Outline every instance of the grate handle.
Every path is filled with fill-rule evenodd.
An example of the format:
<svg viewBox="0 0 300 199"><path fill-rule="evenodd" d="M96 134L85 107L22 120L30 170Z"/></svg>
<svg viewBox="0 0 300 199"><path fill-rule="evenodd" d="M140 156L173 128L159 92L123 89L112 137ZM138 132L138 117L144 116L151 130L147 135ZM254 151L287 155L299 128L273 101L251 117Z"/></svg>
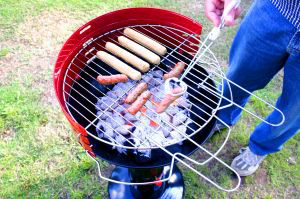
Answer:
<svg viewBox="0 0 300 199"><path fill-rule="evenodd" d="M160 180L153 181L147 182L142 182L136 183L130 182L126 182L114 180L110 178L103 176L101 170L100 164L97 158L96 158L92 156L87 152L86 153L92 160L96 162L98 173L99 177L104 180L108 181L112 183L116 183L119 184L135 186L136 185L144 185L157 184L161 184L163 182L169 181L171 177L173 174L174 163L173 161L170 167L170 171L168 177L164 179Z"/></svg>

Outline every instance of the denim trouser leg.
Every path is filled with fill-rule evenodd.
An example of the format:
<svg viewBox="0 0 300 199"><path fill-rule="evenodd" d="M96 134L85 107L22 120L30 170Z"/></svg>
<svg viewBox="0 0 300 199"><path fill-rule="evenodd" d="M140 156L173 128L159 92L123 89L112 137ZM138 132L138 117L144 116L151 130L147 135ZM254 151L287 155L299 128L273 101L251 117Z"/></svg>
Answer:
<svg viewBox="0 0 300 199"><path fill-rule="evenodd" d="M256 90L264 88L278 71L284 67L285 72L284 79L284 87L282 95L278 101L276 106L283 111L287 117L284 125L277 127L272 127L263 123L256 128L251 137L250 142L250 149L255 153L259 155L263 155L278 151L284 142L297 132L300 127L297 113L293 112L289 109L299 110L299 102L300 100L299 87L297 92L293 87L293 97L289 97L291 90L290 78L294 78L294 85L300 85L300 74L298 73L300 66L296 55L292 55L287 50L296 31L296 30L279 12L268 0L261 0L254 3L254 4L245 18L234 40L230 53L230 65L227 77L231 80L252 92ZM218 116L229 125L234 125L238 120L242 110L235 106L219 111ZM248 100L249 95L231 84L233 99L239 105L244 106ZM282 118L275 111L267 118L274 123ZM225 96L230 97L227 86L225 83L224 92ZM225 99L222 104L226 104ZM286 106L287 102L291 106ZM298 42L294 42L296 46Z"/></svg>

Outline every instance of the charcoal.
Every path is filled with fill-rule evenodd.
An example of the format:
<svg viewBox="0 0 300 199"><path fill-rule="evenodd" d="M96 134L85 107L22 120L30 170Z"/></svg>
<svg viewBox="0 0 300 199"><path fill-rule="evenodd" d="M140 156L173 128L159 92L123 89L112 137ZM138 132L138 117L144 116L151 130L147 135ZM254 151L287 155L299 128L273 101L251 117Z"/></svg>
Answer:
<svg viewBox="0 0 300 199"><path fill-rule="evenodd" d="M164 125L162 125L161 130L166 138L167 137L169 136L171 131L173 130L170 126Z"/></svg>
<svg viewBox="0 0 300 199"><path fill-rule="evenodd" d="M189 101L185 98L183 96L179 98L175 101L177 102L179 107L186 108L191 108L191 103L189 103Z"/></svg>
<svg viewBox="0 0 300 199"><path fill-rule="evenodd" d="M111 129L106 130L104 133L104 137L107 138L111 138L115 137L115 133L113 129L109 128Z"/></svg>
<svg viewBox="0 0 300 199"><path fill-rule="evenodd" d="M113 99L108 97L109 96L105 96L101 98L101 100L100 109L104 110L110 107L113 108L115 108L117 106L117 102L116 104Z"/></svg>
<svg viewBox="0 0 300 199"><path fill-rule="evenodd" d="M175 140L177 141L175 142L179 142L183 137L179 132L175 131L171 131L170 134L171 137ZM178 144L182 144L180 143L182 142L178 143Z"/></svg>
<svg viewBox="0 0 300 199"><path fill-rule="evenodd" d="M107 138L116 136L115 135L115 134L110 124L106 122L100 121L99 121L96 127L96 132L97 130L98 135L101 134L105 133L104 134L104 137Z"/></svg>
<svg viewBox="0 0 300 199"><path fill-rule="evenodd" d="M130 107L130 105L125 103L121 105L124 107L122 108L126 109Z"/></svg>
<svg viewBox="0 0 300 199"><path fill-rule="evenodd" d="M184 111L179 111L181 112L176 113L173 118L173 125L176 126L183 124L184 124L184 123L187 119L188 118L186 114L185 115Z"/></svg>
<svg viewBox="0 0 300 199"><path fill-rule="evenodd" d="M135 116L129 113L126 113L124 116L125 119L126 117L126 121L132 121L130 122L135 121L138 119L135 117Z"/></svg>
<svg viewBox="0 0 300 199"><path fill-rule="evenodd" d="M115 129L115 131L123 135L127 135L131 132L134 127L129 125L121 125L123 126L119 126L119 127Z"/></svg>
<svg viewBox="0 0 300 199"><path fill-rule="evenodd" d="M167 114L173 116L181 110L176 106L171 106L167 108L166 111Z"/></svg>
<svg viewBox="0 0 300 199"><path fill-rule="evenodd" d="M158 114L158 116L163 122L168 124L169 123L171 122L171 116L165 112L164 112L160 114Z"/></svg>
<svg viewBox="0 0 300 199"><path fill-rule="evenodd" d="M155 86L158 86L163 84L164 82L165 81L159 78L153 78L153 82Z"/></svg>
<svg viewBox="0 0 300 199"><path fill-rule="evenodd" d="M163 71L159 70L156 70L152 72L153 76L156 78L162 78L163 76Z"/></svg>
<svg viewBox="0 0 300 199"><path fill-rule="evenodd" d="M185 133L187 129L188 128L184 125L179 125L181 126L176 127L177 131L180 132L181 135L186 135L186 133Z"/></svg>
<svg viewBox="0 0 300 199"><path fill-rule="evenodd" d="M125 83L119 83L115 86L117 86L123 90L128 90L129 88L127 84Z"/></svg>
<svg viewBox="0 0 300 199"><path fill-rule="evenodd" d="M108 117L112 117L113 113L112 115L112 112L106 111L102 112L104 111L101 111L97 112L97 117L99 112L101 114L102 114L100 117L100 119L104 120L108 118Z"/></svg>
<svg viewBox="0 0 300 199"><path fill-rule="evenodd" d="M116 92L110 91L106 93L107 96L113 99L118 99L118 96L114 93ZM115 85L115 87L116 87L116 86Z"/></svg>
<svg viewBox="0 0 300 199"><path fill-rule="evenodd" d="M141 158L149 158L151 155L151 149L149 149L150 147L150 143L146 141L144 142L143 142L135 152L135 154L139 156L140 157L142 157L138 160L144 160Z"/></svg>
<svg viewBox="0 0 300 199"><path fill-rule="evenodd" d="M113 90L113 92L117 97L118 98L122 97L125 93L125 90L121 89L123 88L117 87L116 86L113 88L117 88Z"/></svg>
<svg viewBox="0 0 300 199"><path fill-rule="evenodd" d="M120 113L124 111L125 110L123 106L120 105L118 106L113 110L116 112Z"/></svg>
<svg viewBox="0 0 300 199"><path fill-rule="evenodd" d="M111 118L107 118L107 123L108 121L111 125L113 129L114 129L120 126L125 124L125 121L122 116L121 116L117 113L115 113Z"/></svg>
<svg viewBox="0 0 300 199"><path fill-rule="evenodd" d="M161 131L157 131L151 134L151 138L150 142L152 146L159 146L163 144L165 139L164 133Z"/></svg>
<svg viewBox="0 0 300 199"><path fill-rule="evenodd" d="M103 136L103 132L104 130L102 125L103 121L100 121L100 119L96 126L96 131L98 135L99 138L102 138Z"/></svg>
<svg viewBox="0 0 300 199"><path fill-rule="evenodd" d="M140 120L142 123L143 124L146 126L149 126L150 125L150 121L147 117L143 116L140 118Z"/></svg>
<svg viewBox="0 0 300 199"><path fill-rule="evenodd" d="M144 75L143 74L142 78L144 81L149 82L153 77L154 76L150 73L148 73Z"/></svg>
<svg viewBox="0 0 300 199"><path fill-rule="evenodd" d="M102 102L102 98L98 99L98 100L95 107L97 111L101 111L102 110L101 107Z"/></svg>

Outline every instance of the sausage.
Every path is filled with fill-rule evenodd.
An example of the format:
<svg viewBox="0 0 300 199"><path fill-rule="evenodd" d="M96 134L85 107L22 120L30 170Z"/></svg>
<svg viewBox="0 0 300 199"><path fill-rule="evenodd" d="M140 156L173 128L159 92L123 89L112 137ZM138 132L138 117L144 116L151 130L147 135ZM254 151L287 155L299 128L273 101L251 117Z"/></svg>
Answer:
<svg viewBox="0 0 300 199"><path fill-rule="evenodd" d="M125 63L121 61L115 57L103 51L98 51L96 55L99 59L107 64L119 72L123 74L128 76L129 77L134 80L140 80L142 76L140 72L134 69Z"/></svg>
<svg viewBox="0 0 300 199"><path fill-rule="evenodd" d="M121 45L129 50L143 58L153 64L159 64L161 60L160 61L160 57L151 51L133 41L129 39L124 36L120 36L119 38L118 36L118 40Z"/></svg>
<svg viewBox="0 0 300 199"><path fill-rule="evenodd" d="M106 49L115 55L121 58L138 69L143 72L147 72L148 71L150 67L149 63L148 63L143 60L139 58L133 54L114 44L115 43L107 42L105 46Z"/></svg>
<svg viewBox="0 0 300 199"><path fill-rule="evenodd" d="M167 51L166 47L165 47L156 41L134 30L129 28L125 28L124 33L125 35L141 44L146 47L157 53L162 56L166 54L167 52Z"/></svg>
<svg viewBox="0 0 300 199"><path fill-rule="evenodd" d="M97 80L100 84L107 85L113 84L121 82L126 82L128 81L128 77L126 75L122 74L118 74L116 75L104 76L100 76L100 74L97 78Z"/></svg>
<svg viewBox="0 0 300 199"><path fill-rule="evenodd" d="M148 87L147 83L144 82L139 84L133 89L132 93L131 91L127 97L126 96L125 103L130 104L132 103L137 99L139 95L145 91Z"/></svg>
<svg viewBox="0 0 300 199"><path fill-rule="evenodd" d="M165 111L174 101L180 97L182 96L180 95L176 96L170 95L172 94L167 94L164 98L158 105L156 109L157 114L158 113L161 113ZM183 90L182 88L176 88L174 89L173 89L172 93L174 94L178 94L184 91Z"/></svg>
<svg viewBox="0 0 300 199"><path fill-rule="evenodd" d="M130 114L135 115L143 106L147 101L148 100L149 100L151 96L151 92L147 90L148 91L145 91L139 96L135 102L131 104L131 105L127 110Z"/></svg>
<svg viewBox="0 0 300 199"><path fill-rule="evenodd" d="M177 77L180 76L183 71L185 67L185 63L183 62L178 62L175 66L169 73L165 74L164 73L163 79L165 80L173 77Z"/></svg>

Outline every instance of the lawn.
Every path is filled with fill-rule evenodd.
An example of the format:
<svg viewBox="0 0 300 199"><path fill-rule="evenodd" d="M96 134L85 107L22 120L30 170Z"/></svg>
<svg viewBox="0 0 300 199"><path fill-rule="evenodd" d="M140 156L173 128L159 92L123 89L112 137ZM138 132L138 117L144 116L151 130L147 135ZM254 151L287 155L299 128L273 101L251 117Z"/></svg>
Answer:
<svg viewBox="0 0 300 199"><path fill-rule="evenodd" d="M203 24L205 34L212 27L204 15L203 0L199 1L179 0L131 0L127 1L115 0L88 1L82 0L0 0L0 167L0 199L15 198L107 198L106 187L108 183L98 178L95 165L85 154L82 148L76 141L66 120L56 100L52 84L52 72L58 52L68 37L79 27L95 17L114 10L131 7L155 7L172 10L196 19ZM242 184L239 190L232 193L226 193L218 190L181 165L184 174L187 199L210 198L300 198L300 143L300 136L298 135L289 141L281 152L268 156L258 171L252 176L242 178ZM228 144L218 157L229 163L237 155L240 148L246 146L250 133L259 121L244 113L241 121L234 128ZM214 48L218 58L226 69L229 48L238 26L227 29ZM206 166L198 167L202 172L219 180L222 185L227 186L233 185L234 179L219 165L213 162ZM282 78L281 72L266 88L256 93L274 104L280 93ZM257 113L266 116L268 111L260 101L252 99L247 107ZM224 138L225 134L218 134L204 146L214 151ZM244 15L251 1L243 1ZM109 169L109 165L102 161L102 167ZM193 157L197 158L202 155L198 153Z"/></svg>

